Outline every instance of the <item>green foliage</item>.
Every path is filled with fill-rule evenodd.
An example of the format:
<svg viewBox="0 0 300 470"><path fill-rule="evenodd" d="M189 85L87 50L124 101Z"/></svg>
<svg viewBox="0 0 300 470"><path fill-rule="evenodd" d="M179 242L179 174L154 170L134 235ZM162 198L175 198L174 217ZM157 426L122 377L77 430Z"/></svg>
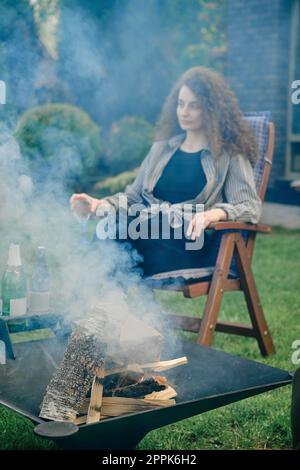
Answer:
<svg viewBox="0 0 300 470"><path fill-rule="evenodd" d="M207 66L224 72L226 61L226 1L190 0L107 0L99 2L76 0L62 2L60 21L58 71L61 78L67 82L75 102L88 111L95 120L107 124L127 114L144 116L151 122L155 121L165 98L174 82L183 71L190 67L198 65ZM89 48L91 43L91 55L80 51ZM92 44L101 44L102 48L94 48ZM69 41L69 35L74 36L74 40ZM91 88L98 93L90 93ZM81 22L80 17L86 20Z"/></svg>
<svg viewBox="0 0 300 470"><path fill-rule="evenodd" d="M32 86L33 71L36 65L35 60L40 51L34 19L32 4L27 0L19 0L15 1L7 0L1 0L0 5L0 79L6 81L7 99L7 104L4 106L0 106L0 119L13 122L17 114L24 104L24 86L25 82L26 96L27 103L31 101L32 95ZM29 63L30 61L30 74L27 75ZM22 94L18 93L22 87Z"/></svg>
<svg viewBox="0 0 300 470"><path fill-rule="evenodd" d="M199 10L197 17L198 25L198 31L192 43L187 45L182 52L182 61L188 66L189 62L202 64L209 67L213 67L223 72L224 72L227 48L226 39L226 2L201 0L198 0Z"/></svg>
<svg viewBox="0 0 300 470"><path fill-rule="evenodd" d="M33 15L33 10L32 6L28 0L18 0L13 2L10 0L1 0L0 5L0 27L1 35L2 39L7 39L12 33L11 29L13 24L15 24L17 20L27 20L27 27L31 27L31 22Z"/></svg>
<svg viewBox="0 0 300 470"><path fill-rule="evenodd" d="M28 159L35 178L60 177L71 184L84 180L85 176L94 169L102 152L102 143L100 135L100 129L85 112L74 106L62 104L50 104L31 109L22 116L17 127L16 136L24 156Z"/></svg>
<svg viewBox="0 0 300 470"><path fill-rule="evenodd" d="M149 149L153 138L153 128L143 117L124 116L118 121L112 123L106 147L106 153L107 165L112 173L116 174L125 170L134 168L141 163Z"/></svg>
<svg viewBox="0 0 300 470"><path fill-rule="evenodd" d="M227 1L194 0L165 0L161 12L163 18L168 32L164 48L166 53L168 52L167 60L173 59L174 64L177 64L178 74L185 69L196 65L200 65L214 68L224 73L225 69L227 46L226 28L227 24Z"/></svg>
<svg viewBox="0 0 300 470"><path fill-rule="evenodd" d="M136 169L120 173L119 175L112 177L106 179L95 184L93 188L92 187L92 192L94 197L99 197L99 198L114 194L123 191L128 184L132 183L136 176L138 171L138 167Z"/></svg>
<svg viewBox="0 0 300 470"><path fill-rule="evenodd" d="M1 0L0 5L0 77L7 82L8 95L11 99L6 106L6 112L13 105L12 116L38 104L62 101L76 104L87 111L96 122L106 125L123 115L143 115L152 122L156 119L164 99L172 85L182 71L191 66L204 65L224 71L226 54L226 1L192 0L150 0L143 2L136 0L102 0L98 2L90 0L41 0L34 2L27 0ZM45 63L52 69L51 73L44 72ZM134 91L135 100L129 99ZM26 83L26 98L24 92L24 83ZM101 42L102 46L93 48ZM0 116L4 114L2 108Z"/></svg>

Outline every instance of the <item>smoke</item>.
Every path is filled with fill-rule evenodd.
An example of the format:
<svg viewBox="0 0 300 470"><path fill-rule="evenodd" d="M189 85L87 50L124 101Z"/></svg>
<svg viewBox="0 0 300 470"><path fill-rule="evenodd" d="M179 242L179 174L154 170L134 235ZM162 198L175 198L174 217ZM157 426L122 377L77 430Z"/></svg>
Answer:
<svg viewBox="0 0 300 470"><path fill-rule="evenodd" d="M0 222L5 231L6 231L5 227L22 217L25 210L26 202L32 195L33 187L31 179L24 171L24 163L22 160L20 150L18 144L12 135L8 127L0 124L0 165L1 177L0 198L1 202L0 209Z"/></svg>
<svg viewBox="0 0 300 470"><path fill-rule="evenodd" d="M15 122L0 130L0 169L1 173L0 206L1 238L0 258L2 274L6 264L9 242L20 242L24 269L29 281L37 246L42 244L46 247L51 279L51 298L53 311L63 311L70 320L82 319L89 315L93 306L100 301L121 312L125 301L129 311L164 334L168 330L161 307L143 281L141 271L138 266L139 255L129 244L108 240L82 244L82 237L92 239L95 223L91 220L88 234L82 232L82 228L71 212L69 206L70 190L68 184L68 173L74 172L74 159L79 162L83 155L78 153L78 146L70 144L60 148L56 157L62 164L50 160L33 174L22 156L17 142L13 135ZM155 82L155 69L160 69L163 61L160 51L160 41L163 35L159 19L157 2L144 2L144 10L134 0L128 10L119 4L106 25L101 31L93 19L82 10L62 7L60 33L64 39L60 51L63 74L68 75L75 95L92 116L107 123L110 119L132 110L139 111L141 115L153 114L167 89ZM15 109L30 108L38 99L35 88L36 76L25 79L30 73L27 66L21 67L15 80L18 91L15 95L8 94L8 104L13 103ZM20 37L12 33L9 39L9 57L20 57ZM50 128L45 131L46 146L55 149L57 134ZM39 83L47 83L47 70L39 67ZM141 75L148 87L142 86L147 97L139 95L139 83ZM154 47L148 47L154 31L158 32ZM151 80L147 74L151 63ZM170 80L166 69L166 84ZM147 27L151 22L151 34Z"/></svg>
<svg viewBox="0 0 300 470"><path fill-rule="evenodd" d="M167 62L163 52L166 39L166 30L160 14L160 6L157 0L144 1L136 0L116 2L105 15L96 5L77 8L68 7L68 2L62 6L59 40L60 61L59 72L60 76L66 79L77 103L86 109L94 119L105 126L113 120L117 119L126 114L131 114L143 116L151 120L156 119L163 100L171 84L172 65ZM92 8L96 14L90 15Z"/></svg>
<svg viewBox="0 0 300 470"><path fill-rule="evenodd" d="M2 274L6 264L9 243L13 241L21 243L22 264L29 282L37 246L42 245L46 247L51 280L51 306L53 311L65 313L67 322L89 317L97 304L105 305L109 314L117 311L120 322L124 320L128 311L163 334L168 330L161 307L143 281L142 272L138 265L141 256L126 242L121 243L111 240L92 241L96 221L92 221L89 233L83 232L80 224L70 211L69 204L70 194L55 180L48 179L42 191L33 185L29 170L26 166L17 143L10 131L2 129L0 147L0 168L2 180L0 217L1 223L1 250L0 254Z"/></svg>

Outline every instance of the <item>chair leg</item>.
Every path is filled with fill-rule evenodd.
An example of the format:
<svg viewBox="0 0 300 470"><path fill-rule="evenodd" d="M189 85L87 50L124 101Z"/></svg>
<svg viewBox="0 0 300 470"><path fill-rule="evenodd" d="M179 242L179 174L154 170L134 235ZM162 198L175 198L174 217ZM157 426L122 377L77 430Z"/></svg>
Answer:
<svg viewBox="0 0 300 470"><path fill-rule="evenodd" d="M227 279L234 248L236 236L236 233L225 233L222 237L221 243L211 284L206 302L203 316L198 334L197 343L202 345L209 346L211 345L213 336L224 292L224 285Z"/></svg>
<svg viewBox="0 0 300 470"><path fill-rule="evenodd" d="M259 297L254 277L252 271L250 263L251 260L242 237L239 233L236 240L236 259L241 283L248 308L249 313L262 356L266 356L275 353L275 348L267 324Z"/></svg>

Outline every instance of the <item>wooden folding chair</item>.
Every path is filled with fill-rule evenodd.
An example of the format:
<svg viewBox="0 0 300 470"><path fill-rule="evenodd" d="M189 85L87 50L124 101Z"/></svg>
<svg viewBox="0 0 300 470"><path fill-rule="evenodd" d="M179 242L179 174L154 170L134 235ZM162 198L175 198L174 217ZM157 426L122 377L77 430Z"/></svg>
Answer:
<svg viewBox="0 0 300 470"><path fill-rule="evenodd" d="M208 228L221 232L221 241L218 251L215 268L210 279L187 281L182 285L170 284L156 285L148 281L148 285L153 289L181 291L185 297L192 298L207 295L207 298L202 318L180 315L167 314L171 322L176 329L198 333L197 343L204 345L211 346L214 331L217 331L256 338L262 355L266 356L274 353L275 349L262 307L251 266L257 233L270 233L272 228L259 224L252 224L234 221L212 223ZM273 156L275 135L274 124L266 121L265 128L265 146L260 144L260 158L254 169L254 176L259 197L263 201L264 199L272 163ZM252 325L217 321L224 292L242 291L245 297ZM233 258L236 263L237 275L233 279L230 273L230 269ZM251 124L255 134L262 131L257 128L257 123Z"/></svg>

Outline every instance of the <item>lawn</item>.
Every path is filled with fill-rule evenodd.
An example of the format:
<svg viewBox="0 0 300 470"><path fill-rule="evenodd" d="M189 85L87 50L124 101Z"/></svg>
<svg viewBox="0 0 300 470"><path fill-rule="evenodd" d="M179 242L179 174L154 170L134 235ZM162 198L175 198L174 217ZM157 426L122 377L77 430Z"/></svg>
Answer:
<svg viewBox="0 0 300 470"><path fill-rule="evenodd" d="M138 449L195 449L291 449L290 412L291 386L287 386L228 406L193 417L149 433L139 444ZM237 355L290 371L295 371L296 367L291 361L293 340L300 339L300 269L300 231L292 230L274 229L271 235L262 235L258 237L254 258L253 267L262 303L277 351L275 355L269 358L262 358L255 340L251 338L244 338L215 333L213 347ZM46 449L57 448L50 442L36 437L33 433L33 425L27 420L4 408L0 408L0 449ZM180 294L159 292L156 295L165 308L171 311L184 312L188 310L190 314L196 314L202 311L206 299L184 299ZM221 320L247 321L247 313L242 293L235 292L226 294L222 307ZM187 338L194 340L193 335L183 334Z"/></svg>

